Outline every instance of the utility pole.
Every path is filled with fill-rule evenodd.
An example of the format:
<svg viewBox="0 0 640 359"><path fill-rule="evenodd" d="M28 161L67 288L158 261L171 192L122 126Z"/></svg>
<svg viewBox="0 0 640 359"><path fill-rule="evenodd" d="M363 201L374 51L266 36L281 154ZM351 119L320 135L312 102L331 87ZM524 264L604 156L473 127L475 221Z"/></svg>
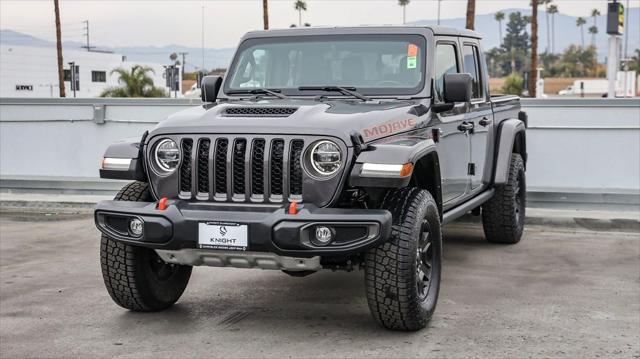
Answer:
<svg viewBox="0 0 640 359"><path fill-rule="evenodd" d="M54 0L55 19L56 31L57 58L58 71L59 93L59 97L66 97L65 92L63 61L62 51L61 36L60 14L59 9L59 0Z"/></svg>
<svg viewBox="0 0 640 359"><path fill-rule="evenodd" d="M90 45L89 24L89 21L87 20L83 21L83 22L85 25L85 29L86 33L84 34L86 37L86 46L83 46L81 47L87 49L87 51L91 51L92 48L96 48L91 46Z"/></svg>
<svg viewBox="0 0 640 359"><path fill-rule="evenodd" d="M184 75L185 61L185 57L190 53L186 52L178 52L179 53L177 54L182 56L181 76L181 78L184 79Z"/></svg>

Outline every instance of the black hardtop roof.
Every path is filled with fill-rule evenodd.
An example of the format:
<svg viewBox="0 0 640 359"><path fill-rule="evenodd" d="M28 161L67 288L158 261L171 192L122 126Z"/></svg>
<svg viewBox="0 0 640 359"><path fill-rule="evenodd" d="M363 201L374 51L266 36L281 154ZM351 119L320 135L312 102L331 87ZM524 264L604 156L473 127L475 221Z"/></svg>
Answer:
<svg viewBox="0 0 640 359"><path fill-rule="evenodd" d="M383 34L388 33L392 34L396 33L423 33L425 30L430 31L435 35L454 36L460 36L480 39L483 37L478 33L471 30L440 26L418 26L396 25L381 25L375 26L336 27L308 27L252 31L246 34L243 38L290 36L317 35L346 34L373 34L378 33Z"/></svg>

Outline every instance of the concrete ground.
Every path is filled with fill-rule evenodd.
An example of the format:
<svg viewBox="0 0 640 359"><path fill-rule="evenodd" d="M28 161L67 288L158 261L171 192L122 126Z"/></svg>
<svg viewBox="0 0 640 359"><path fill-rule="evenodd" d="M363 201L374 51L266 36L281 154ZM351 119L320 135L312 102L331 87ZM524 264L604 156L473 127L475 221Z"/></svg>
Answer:
<svg viewBox="0 0 640 359"><path fill-rule="evenodd" d="M640 233L634 230L627 232L598 232L579 227L529 226L521 243L512 247L486 243L478 226L467 222L445 227L443 282L436 314L427 329L414 333L390 332L379 327L370 317L365 299L362 272L343 273L321 272L305 278L294 278L272 271L205 268L195 268L187 291L175 307L161 313L132 313L115 306L103 286L99 265L98 232L87 214L20 214L2 213L0 217L0 358L44 357L291 357L365 357L388 358L426 357L449 358L485 357L493 358L548 357L586 358L640 358Z"/></svg>

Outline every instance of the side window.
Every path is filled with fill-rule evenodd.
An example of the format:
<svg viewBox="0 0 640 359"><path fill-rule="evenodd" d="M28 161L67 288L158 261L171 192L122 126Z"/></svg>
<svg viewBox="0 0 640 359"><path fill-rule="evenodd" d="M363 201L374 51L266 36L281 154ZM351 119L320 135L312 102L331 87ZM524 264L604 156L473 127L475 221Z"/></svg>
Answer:
<svg viewBox="0 0 640 359"><path fill-rule="evenodd" d="M470 74L472 78L473 82L472 87L472 98L476 99L483 97L481 84L480 71L480 66L478 48L472 45L464 45L463 49L463 53L464 71Z"/></svg>
<svg viewBox="0 0 640 359"><path fill-rule="evenodd" d="M456 54L456 48L454 44L438 44L436 48L435 77L435 83L436 93L439 100L443 100L443 93L444 75L451 73L458 73L459 71Z"/></svg>

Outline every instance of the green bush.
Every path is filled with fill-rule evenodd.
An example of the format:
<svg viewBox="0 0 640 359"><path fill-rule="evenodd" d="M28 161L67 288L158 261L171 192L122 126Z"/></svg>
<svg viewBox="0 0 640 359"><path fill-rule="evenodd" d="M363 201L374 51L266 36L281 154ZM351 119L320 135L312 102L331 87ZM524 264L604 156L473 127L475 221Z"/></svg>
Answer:
<svg viewBox="0 0 640 359"><path fill-rule="evenodd" d="M504 94L521 95L524 89L524 81L523 77L517 74L510 74L505 80L502 90Z"/></svg>

